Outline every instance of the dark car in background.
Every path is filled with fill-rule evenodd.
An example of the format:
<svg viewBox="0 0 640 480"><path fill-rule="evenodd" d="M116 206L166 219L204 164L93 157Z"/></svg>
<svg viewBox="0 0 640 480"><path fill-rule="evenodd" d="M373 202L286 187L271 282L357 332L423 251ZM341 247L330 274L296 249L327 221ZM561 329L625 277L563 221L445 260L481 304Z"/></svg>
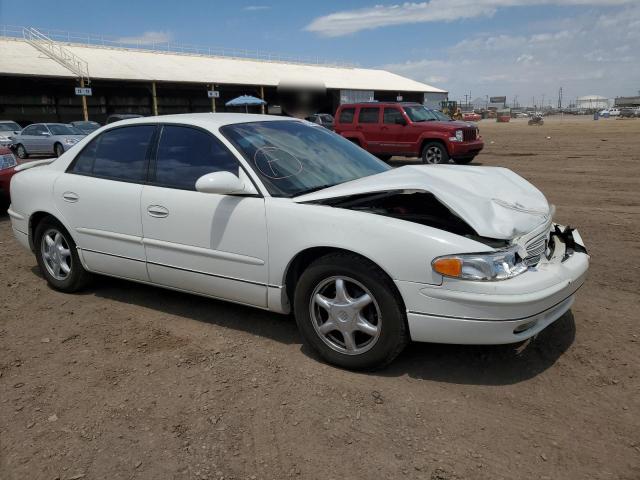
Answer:
<svg viewBox="0 0 640 480"><path fill-rule="evenodd" d="M128 119L138 118L142 117L142 115L136 114L112 114L107 117L106 124L109 124L118 121Z"/></svg>
<svg viewBox="0 0 640 480"><path fill-rule="evenodd" d="M320 125L330 130L334 130L334 118L331 114L317 113L319 114L314 114L307 117L306 116L306 120Z"/></svg>
<svg viewBox="0 0 640 480"><path fill-rule="evenodd" d="M421 157L423 162L429 164L447 163L450 159L459 164L468 164L483 149L484 143L476 126L466 122L452 120L441 112L429 109L418 103L388 102L369 102L354 104L342 104L336 112L335 131L383 160L387 160L393 156Z"/></svg>
<svg viewBox="0 0 640 480"><path fill-rule="evenodd" d="M75 121L70 123L70 125L81 131L87 135L100 128L102 126L98 122L92 121Z"/></svg>

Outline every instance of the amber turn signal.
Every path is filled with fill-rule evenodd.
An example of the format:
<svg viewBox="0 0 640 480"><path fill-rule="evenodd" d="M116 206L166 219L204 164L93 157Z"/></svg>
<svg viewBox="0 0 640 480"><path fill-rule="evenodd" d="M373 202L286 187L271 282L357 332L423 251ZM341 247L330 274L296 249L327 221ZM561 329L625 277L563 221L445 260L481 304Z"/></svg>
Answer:
<svg viewBox="0 0 640 480"><path fill-rule="evenodd" d="M439 274L451 277L459 277L462 272L462 260L459 258L453 257L437 258L432 264L432 268Z"/></svg>

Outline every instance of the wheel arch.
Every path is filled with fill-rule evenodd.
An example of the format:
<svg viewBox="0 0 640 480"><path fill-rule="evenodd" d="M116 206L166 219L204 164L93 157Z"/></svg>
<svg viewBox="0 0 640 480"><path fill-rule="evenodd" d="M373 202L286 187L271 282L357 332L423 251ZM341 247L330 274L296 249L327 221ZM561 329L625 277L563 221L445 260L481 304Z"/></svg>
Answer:
<svg viewBox="0 0 640 480"><path fill-rule="evenodd" d="M387 276L393 286L395 294L400 302L401 308L404 312L406 309L404 300L396 286L392 276L378 263L367 257L367 256L352 250L333 246L316 246L307 248L299 252L291 259L284 272L282 285L288 304L292 306L297 281L302 274L311 263L320 258L329 254L336 253L342 253L354 255L374 265Z"/></svg>
<svg viewBox="0 0 640 480"><path fill-rule="evenodd" d="M418 153L421 157L424 149L427 143L438 143L442 144L447 153L450 154L450 152L448 144L444 139L445 138L437 137L425 137L420 140L420 144Z"/></svg>
<svg viewBox="0 0 640 480"><path fill-rule="evenodd" d="M67 224L60 216L46 210L42 209L34 212L29 216L28 227L28 232L29 246L33 252L35 248L34 241L34 235L37 227L45 218L50 217L60 223L67 231L77 245L77 240L74 235L71 228Z"/></svg>

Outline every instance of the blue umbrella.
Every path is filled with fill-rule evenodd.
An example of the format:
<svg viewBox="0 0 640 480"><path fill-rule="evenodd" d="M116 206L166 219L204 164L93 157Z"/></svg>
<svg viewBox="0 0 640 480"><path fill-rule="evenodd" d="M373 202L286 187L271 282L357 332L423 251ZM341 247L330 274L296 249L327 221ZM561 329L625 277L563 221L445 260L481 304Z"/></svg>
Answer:
<svg viewBox="0 0 640 480"><path fill-rule="evenodd" d="M226 102L225 106L244 106L247 113L248 111L248 106L256 106L265 105L267 102L259 98L247 95L243 95Z"/></svg>

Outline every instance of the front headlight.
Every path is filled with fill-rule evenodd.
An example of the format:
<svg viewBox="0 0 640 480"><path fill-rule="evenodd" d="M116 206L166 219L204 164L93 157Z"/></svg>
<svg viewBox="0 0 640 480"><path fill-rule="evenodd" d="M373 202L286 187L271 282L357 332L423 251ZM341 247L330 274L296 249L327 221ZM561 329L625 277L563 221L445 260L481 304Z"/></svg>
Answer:
<svg viewBox="0 0 640 480"><path fill-rule="evenodd" d="M68 145L73 145L77 143L78 141L77 139L73 138L65 138L64 141L65 144Z"/></svg>
<svg viewBox="0 0 640 480"><path fill-rule="evenodd" d="M461 142L463 141L463 131L461 130L456 130L455 132L455 136L449 138L450 141Z"/></svg>
<svg viewBox="0 0 640 480"><path fill-rule="evenodd" d="M466 280L489 281L505 280L516 276L526 271L527 267L519 256L517 247L513 247L508 249L487 253L453 255L438 257L432 261L432 267L434 271L444 276Z"/></svg>

